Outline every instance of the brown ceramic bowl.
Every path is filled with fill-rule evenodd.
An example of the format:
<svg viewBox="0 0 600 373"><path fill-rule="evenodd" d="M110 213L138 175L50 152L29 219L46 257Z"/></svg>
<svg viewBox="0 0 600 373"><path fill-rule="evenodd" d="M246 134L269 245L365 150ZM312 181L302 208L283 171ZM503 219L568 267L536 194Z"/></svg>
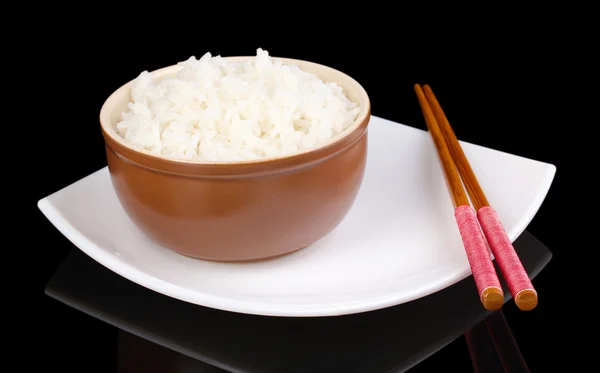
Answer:
<svg viewBox="0 0 600 373"><path fill-rule="evenodd" d="M336 141L312 151L268 160L228 163L206 163L165 159L129 145L113 130L130 98L130 82L116 90L105 102L100 113L101 130L105 141L108 165L113 185L119 200L131 220L152 240L162 246L186 256L207 260L231 262L259 260L283 255L303 248L326 236L340 223L353 205L363 179L367 154L367 128L370 118L370 102L367 94L360 84L346 74L326 66L300 60L280 59L283 63L295 63L304 70L315 73L324 81L335 81L344 89L349 98L359 103L362 109L354 124ZM152 72L155 78L174 75L181 67L175 65ZM247 57L230 57L238 59Z"/></svg>

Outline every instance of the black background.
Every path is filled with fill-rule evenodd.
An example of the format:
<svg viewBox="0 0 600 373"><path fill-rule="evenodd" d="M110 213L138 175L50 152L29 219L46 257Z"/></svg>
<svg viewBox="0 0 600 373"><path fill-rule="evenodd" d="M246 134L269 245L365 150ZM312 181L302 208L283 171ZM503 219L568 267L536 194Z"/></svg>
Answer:
<svg viewBox="0 0 600 373"><path fill-rule="evenodd" d="M558 150L560 127L540 115L541 109L550 106L540 95L552 85L547 78L548 58L552 53L550 31L532 27L532 31L515 34L499 31L483 36L472 30L458 36L418 29L399 34L373 26L366 35L357 31L357 38L339 37L342 31L308 22L313 33L293 38L277 33L274 25L268 37L257 33L252 23L233 31L228 27L220 28L228 37L216 38L217 32L199 23L197 33L181 37L175 26L159 25L154 18L149 19L143 32L127 24L118 13L98 23L88 24L84 21L52 26L38 38L39 54L45 56L44 92L49 98L49 119L40 124L36 147L44 150L42 166L27 172L35 174L35 190L27 195L26 206L28 213L27 239L35 250L30 257L36 264L31 282L24 281L31 293L28 297L35 305L22 312L30 312L29 324L34 326L35 342L28 341L23 345L40 353L46 368L64 372L110 372L113 359L115 330L45 296L43 289L49 277L72 246L36 209L36 201L107 165L97 117L101 106L111 92L144 70L154 70L209 51L214 55L253 55L258 47L268 50L272 55L310 60L331 66L352 76L361 83L370 95L374 115L423 129L425 125L413 89L413 83L430 83L446 112L459 139L556 165L557 173L549 194L528 230L548 246L555 256L534 283L540 295L540 304L535 311L528 313L519 312L511 301L504 309L524 356L533 372L543 372L561 358L562 342L558 339L560 292L556 290L567 250L561 243L559 204L566 152ZM466 347L461 338L410 372L435 372L442 368L465 372L472 371ZM83 368L79 362L81 358L94 363ZM110 33L106 30L119 26L118 32Z"/></svg>

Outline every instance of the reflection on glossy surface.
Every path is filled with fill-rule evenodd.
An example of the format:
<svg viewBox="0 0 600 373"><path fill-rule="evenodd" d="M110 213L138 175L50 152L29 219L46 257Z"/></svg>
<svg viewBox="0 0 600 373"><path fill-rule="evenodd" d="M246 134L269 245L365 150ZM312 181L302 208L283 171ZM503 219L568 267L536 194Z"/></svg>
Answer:
<svg viewBox="0 0 600 373"><path fill-rule="evenodd" d="M495 348L506 373L529 373L529 370L510 328L508 322L503 313L500 311L494 313L486 318L485 322Z"/></svg>
<svg viewBox="0 0 600 373"><path fill-rule="evenodd" d="M471 330L467 331L464 336L468 347L469 353L473 366L474 373L505 373L489 334L484 320L474 326Z"/></svg>
<svg viewBox="0 0 600 373"><path fill-rule="evenodd" d="M229 371L240 372L338 372L403 372L418 364L471 329L468 340L478 335L482 321L491 316L487 323L496 332L494 315L482 308L471 277L430 296L398 306L361 314L333 317L311 318L284 318L255 316L218 311L175 300L139 286L111 272L75 249L54 275L46 289L49 295L75 308L128 332L192 358ZM551 252L525 231L514 244L530 277L535 277L551 259ZM497 343L508 340L501 331L492 335ZM486 346L478 344L475 353ZM509 358L505 363L519 362ZM156 354L146 354L148 360Z"/></svg>
<svg viewBox="0 0 600 373"><path fill-rule="evenodd" d="M475 373L530 373L529 369L522 355L508 323L502 311L502 309L491 314L483 321L474 326L472 329L465 333L465 339L468 346L470 355Z"/></svg>
<svg viewBox="0 0 600 373"><path fill-rule="evenodd" d="M473 373L530 373L526 363L513 336L504 314L500 310L492 314L464 334L473 366ZM118 346L117 373L225 373L228 371L221 369L166 348L121 330L118 336Z"/></svg>
<svg viewBox="0 0 600 373"><path fill-rule="evenodd" d="M117 373L226 373L227 371L221 369L166 348L124 331L120 331L118 337L118 344Z"/></svg>

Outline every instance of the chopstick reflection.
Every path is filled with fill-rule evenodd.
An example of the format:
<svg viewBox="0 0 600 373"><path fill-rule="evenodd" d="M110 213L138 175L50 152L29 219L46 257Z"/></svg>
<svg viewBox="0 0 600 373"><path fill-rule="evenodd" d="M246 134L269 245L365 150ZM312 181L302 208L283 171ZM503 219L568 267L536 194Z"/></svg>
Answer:
<svg viewBox="0 0 600 373"><path fill-rule="evenodd" d="M529 369L523 357L506 318L501 310L493 313L484 320L480 322L464 334L475 373L530 373Z"/></svg>

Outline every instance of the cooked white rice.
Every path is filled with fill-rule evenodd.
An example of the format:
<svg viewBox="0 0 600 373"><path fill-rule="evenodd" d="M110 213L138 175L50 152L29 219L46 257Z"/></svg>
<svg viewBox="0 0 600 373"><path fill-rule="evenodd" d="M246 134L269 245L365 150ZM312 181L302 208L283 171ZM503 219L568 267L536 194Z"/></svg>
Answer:
<svg viewBox="0 0 600 373"><path fill-rule="evenodd" d="M116 131L127 143L165 157L203 161L248 161L283 156L314 149L332 140L354 122L360 110L357 104L350 101L336 83L324 83L316 75L302 71L298 66L284 65L269 56L267 51L258 48L256 57L245 61L232 62L219 56L213 57L208 53L198 60L192 56L186 61L178 63L182 66L176 77L153 81L150 72L144 71L134 80L128 110L122 114L122 120L116 126Z"/></svg>

